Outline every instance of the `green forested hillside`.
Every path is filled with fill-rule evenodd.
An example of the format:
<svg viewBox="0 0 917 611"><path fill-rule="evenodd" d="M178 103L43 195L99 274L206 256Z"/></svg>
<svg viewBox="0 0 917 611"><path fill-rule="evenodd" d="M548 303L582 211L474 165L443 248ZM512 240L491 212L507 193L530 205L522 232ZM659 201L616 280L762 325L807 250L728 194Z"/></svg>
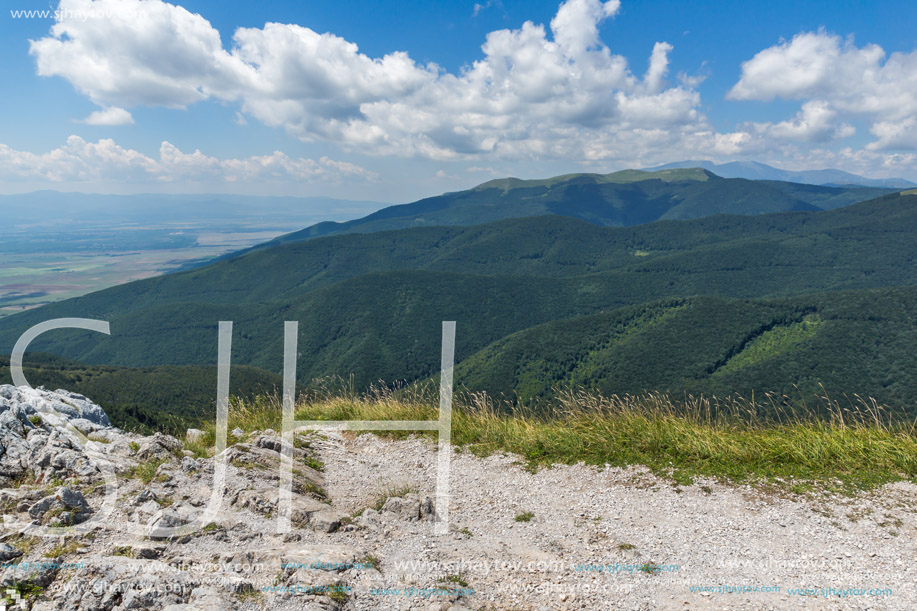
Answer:
<svg viewBox="0 0 917 611"><path fill-rule="evenodd" d="M704 294L723 272L751 271L741 296L762 296L780 292L790 294L837 288L855 288L907 284L917 281L914 270L906 264L915 246L911 237L917 229L917 197L894 194L830 212L788 213L757 216L717 216L683 222L659 222L628 228L604 228L561 216L513 219L472 227L436 227L324 238L270 248L193 270L125 284L0 321L0 347L11 341L10 331L56 316L121 314L163 304L193 302L223 304L258 303L288 299L343 280L374 272L419 269L489 275L564 277L614 271L630 276L630 286L650 285L642 276L658 276L651 284L679 282L682 288L660 294L655 289L633 294L646 300L670 294ZM703 272L704 278L672 278L665 272L692 275ZM724 288L711 286L712 293L721 295Z"/></svg>
<svg viewBox="0 0 917 611"><path fill-rule="evenodd" d="M827 293L776 300L736 300L708 297L666 300L602 314L547 323L508 336L461 362L455 375L463 384L527 401L549 398L554 388L581 387L607 394L640 393L648 388L676 393L752 396L769 390L811 403L824 387L837 400L844 394L876 398L917 415L917 374L911 354L917 342L917 287L900 288Z"/></svg>
<svg viewBox="0 0 917 611"><path fill-rule="evenodd" d="M475 227L434 227L322 238L265 249L195 270L127 284L0 320L0 348L7 353L24 329L50 318L77 316L110 320L112 336L80 331L55 331L36 340L32 348L97 365L142 366L215 364L218 320L234 320L233 362L281 374L283 320L300 321L299 381L332 375L354 376L355 385L422 379L435 374L439 358L439 322L457 320L457 360L469 359L468 380L488 390L541 397L558 378L551 359L574 364L569 380L603 389L664 388L715 392L786 389L786 385L831 381L832 391L870 393L887 401L910 402L910 378L862 365L865 358L909 372L908 352L894 348L910 341L910 321L904 314L882 327L872 320L882 299L860 289L917 285L917 196L894 194L829 212L795 212L754 216L715 216L688 221L662 221L636 227L608 228L561 216L510 219ZM509 335L536 332L585 340L607 336L609 344L585 356L578 340L557 340L545 354L544 376ZM835 354L817 369L794 354L833 336ZM773 301L778 298L857 289L851 293ZM521 363L523 374L496 375L512 363ZM843 306L843 326L830 313ZM620 328L620 342L602 328ZM699 296L758 301L699 300ZM780 353L782 360L770 362L767 355ZM843 341L855 336L862 345Z"/></svg>
<svg viewBox="0 0 917 611"><path fill-rule="evenodd" d="M832 209L881 196L894 190L868 187L831 187L739 179L724 179L704 169L688 168L651 172L627 170L610 174L570 174L547 179L523 180L512 178L492 180L469 190L444 194L408 204L387 207L363 218L342 223L324 222L253 248L258 249L284 243L299 242L322 236L372 232L417 227L460 225L476 225L504 219L554 214L574 217L602 226L632 226L662 219L676 220L697 218L717 214L755 215L777 212Z"/></svg>

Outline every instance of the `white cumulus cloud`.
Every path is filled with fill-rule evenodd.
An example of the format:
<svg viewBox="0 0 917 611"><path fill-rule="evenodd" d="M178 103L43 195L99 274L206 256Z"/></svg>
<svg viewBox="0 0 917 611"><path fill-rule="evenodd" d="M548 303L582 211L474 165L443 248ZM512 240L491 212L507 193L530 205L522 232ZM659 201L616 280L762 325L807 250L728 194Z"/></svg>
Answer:
<svg viewBox="0 0 917 611"><path fill-rule="evenodd" d="M838 112L832 108L830 104L822 100L813 100L805 103L793 119L777 123L772 125L768 124L763 125L764 129L776 138L813 142L824 142L834 139L849 137L855 133L855 128L848 123L843 123L838 120Z"/></svg>
<svg viewBox="0 0 917 611"><path fill-rule="evenodd" d="M600 37L600 26L619 16L620 0L563 0L548 25L530 22L486 34L478 59L456 71L417 61L399 49L377 57L362 52L355 42L297 24L272 23L235 29L226 48L219 33L205 17L163 0L60 0L60 17L46 37L30 42L39 75L62 77L103 109L93 114L114 121L115 110L144 106L183 108L208 99L237 106L236 122L258 121L306 142L328 142L346 151L379 156L417 157L438 160L569 160L586 164L651 165L677 159L788 158L811 151L814 159L832 145L837 160L852 165L868 161L881 173L908 161L896 151L917 149L917 52L888 54L876 44L861 45L824 31L802 33L763 50L743 64L740 77L727 96L730 101L799 100L796 116L769 123L744 122L728 131L718 131L704 115L699 89L704 77L680 74L670 83L670 58L677 49L661 40L648 50L648 70L634 75L627 58L612 51ZM238 172L309 173L309 166L278 156L240 164ZM876 155L839 155L840 147L865 124L861 132L875 138L864 150ZM175 157L198 173L219 172L227 166L188 152ZM93 11L133 17L94 19L70 18ZM343 168L312 160L322 169L346 174ZM479 11L500 3L481 2Z"/></svg>
<svg viewBox="0 0 917 611"><path fill-rule="evenodd" d="M116 107L108 107L93 112L81 122L89 125L100 126L117 126L130 125L134 123L131 113L122 108Z"/></svg>
<svg viewBox="0 0 917 611"><path fill-rule="evenodd" d="M917 115L917 51L909 53L896 52L887 57L883 48L872 43L858 48L851 39L843 40L839 36L821 31L800 33L792 39L763 50L742 65L741 77L728 94L729 99L767 101L779 98L804 101L799 114L792 120L765 126L773 136L818 142L851 136L855 130L848 120L859 119L870 123L870 132L878 138L869 145L869 149L917 148L917 140L910 131Z"/></svg>
<svg viewBox="0 0 917 611"><path fill-rule="evenodd" d="M361 53L356 44L330 33L320 33L296 24L267 23L262 28L237 28L231 49L223 48L218 31L203 17L161 0L60 0L63 18L53 26L49 35L30 44L40 75L64 77L93 101L104 106L156 105L180 108L207 99L239 103L246 116L285 130L302 141L329 141L350 150L379 155L418 156L444 160L493 155L511 158L584 156L587 148L595 155L618 156L614 143L636 130L670 129L707 130L706 120L698 110L700 99L689 78L670 88L665 84L672 45L659 41L651 51L649 71L641 78L629 71L627 59L612 52L599 38L598 25L619 13L620 0L565 0L547 28L528 21L519 28L490 32L481 48L484 57L454 74L434 64L420 65L405 52L395 51L377 58ZM66 16L93 10L144 16L131 19L70 19Z"/></svg>
<svg viewBox="0 0 917 611"><path fill-rule="evenodd" d="M277 150L270 155L222 159L206 155L197 150L191 153L183 152L169 142L162 142L158 159L122 147L109 138L93 143L74 135L68 138L65 145L43 154L17 150L0 143L0 179L7 180L41 179L50 182L144 182L191 183L205 181L245 182L274 181L339 181L344 179L375 180L377 175L357 165L324 157L317 160L291 157Z"/></svg>

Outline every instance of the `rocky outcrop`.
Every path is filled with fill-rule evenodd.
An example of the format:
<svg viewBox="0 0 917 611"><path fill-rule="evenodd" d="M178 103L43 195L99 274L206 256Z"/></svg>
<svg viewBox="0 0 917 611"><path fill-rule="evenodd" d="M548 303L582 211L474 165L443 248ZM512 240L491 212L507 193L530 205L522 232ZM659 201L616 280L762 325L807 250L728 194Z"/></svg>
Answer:
<svg viewBox="0 0 917 611"><path fill-rule="evenodd" d="M82 395L62 390L52 391L41 389L19 388L5 385L0 387L0 486L5 487L26 481L42 482L77 477L91 479L101 477L101 470L88 456L80 437L86 435L108 444L121 431L113 427L103 409Z"/></svg>
<svg viewBox="0 0 917 611"><path fill-rule="evenodd" d="M298 538L276 534L276 518L285 506L279 492L281 439L274 431L250 434L238 430L229 439L230 447L219 456L197 456L177 438L161 433L144 437L113 427L102 407L75 393L1 386L0 391L0 507L4 513L0 537L0 604L26 601L26 608L106 611L112 609L229 609L245 607L262 598L262 584L302 583L303 574L281 568L283 555L302 546ZM292 451L294 461L290 521L294 533L332 534L347 520L326 498L324 477L310 451L299 446ZM272 598L295 608L331 611L341 606L341 600L330 595L339 578L323 571L309 577L314 589ZM184 439L193 445L205 431L193 430ZM214 478L223 473L221 492L214 497ZM356 557L359 551L350 549L347 557ZM226 554L231 549L249 551Z"/></svg>

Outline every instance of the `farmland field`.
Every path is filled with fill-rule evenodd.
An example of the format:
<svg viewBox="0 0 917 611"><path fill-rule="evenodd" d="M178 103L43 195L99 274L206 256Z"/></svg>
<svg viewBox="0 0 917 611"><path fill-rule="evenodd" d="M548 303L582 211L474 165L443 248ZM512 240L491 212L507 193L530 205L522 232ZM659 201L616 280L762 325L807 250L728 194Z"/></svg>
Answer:
<svg viewBox="0 0 917 611"><path fill-rule="evenodd" d="M356 218L381 207L380 203L317 197L276 197L264 196L139 194L135 195L104 195L43 191L16 195L0 195L0 218L4 218L4 238L0 243L0 318L49 303L82 295L116 285L165 273L260 243L320 221Z"/></svg>
<svg viewBox="0 0 917 611"><path fill-rule="evenodd" d="M44 251L8 252L0 253L0 317L6 316L52 302L78 296L111 286L168 272L194 261L209 259L229 251L244 248L269 239L298 227L294 225L287 229L266 230L255 228L249 231L236 228L225 232L206 230L198 232L185 230L188 240L172 248L128 249L126 244L115 245L107 250L97 251L79 249L48 252ZM58 246L66 247L66 241Z"/></svg>

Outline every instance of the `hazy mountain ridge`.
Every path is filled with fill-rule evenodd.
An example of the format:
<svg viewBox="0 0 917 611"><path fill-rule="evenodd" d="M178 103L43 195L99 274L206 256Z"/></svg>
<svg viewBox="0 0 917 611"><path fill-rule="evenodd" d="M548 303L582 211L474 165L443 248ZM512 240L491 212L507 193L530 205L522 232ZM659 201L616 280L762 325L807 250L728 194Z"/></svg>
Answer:
<svg viewBox="0 0 917 611"><path fill-rule="evenodd" d="M853 185L888 188L908 188L917 186L917 183L901 178L893 178L877 179L864 177L841 170L833 169L806 170L798 171L784 170L755 161L737 161L719 164L704 160L686 160L648 168L644 171L653 172L685 168L703 168L725 178L742 178L756 180L768 180L830 186L840 186Z"/></svg>

